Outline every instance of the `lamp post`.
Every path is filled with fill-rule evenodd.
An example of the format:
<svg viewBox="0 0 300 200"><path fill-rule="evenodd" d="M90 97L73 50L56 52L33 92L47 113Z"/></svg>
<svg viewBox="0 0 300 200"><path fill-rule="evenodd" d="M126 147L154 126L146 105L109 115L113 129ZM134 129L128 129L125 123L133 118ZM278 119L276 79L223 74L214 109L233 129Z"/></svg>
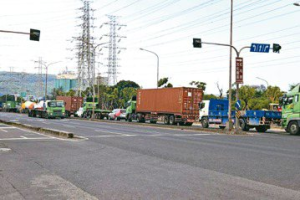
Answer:
<svg viewBox="0 0 300 200"><path fill-rule="evenodd" d="M268 89L269 85L267 81L266 80L259 77L256 77L256 78L265 82L266 82L266 83Z"/></svg>
<svg viewBox="0 0 300 200"><path fill-rule="evenodd" d="M95 109L95 83L94 85L95 77L95 68L94 66L92 70L93 76L92 81L93 97L93 101L92 114L91 118L94 119ZM94 58L96 50L96 48L102 45L107 44L107 42L103 43L100 43L95 46L94 47L92 43L86 43L89 45L93 48L93 58ZM94 64L95 66L95 61Z"/></svg>
<svg viewBox="0 0 300 200"><path fill-rule="evenodd" d="M41 62L42 66L43 64L46 70L46 76L45 79L46 77L45 84L45 102L47 99L47 89L48 75L48 67L51 65L56 64L60 62L63 62L61 61L56 61L58 62L49 63L47 66L45 63ZM36 61L34 62L38 62L40 61Z"/></svg>
<svg viewBox="0 0 300 200"><path fill-rule="evenodd" d="M157 88L158 88L159 74L159 56L154 52L141 48L140 49L140 50L149 52L150 53L154 54L157 58Z"/></svg>

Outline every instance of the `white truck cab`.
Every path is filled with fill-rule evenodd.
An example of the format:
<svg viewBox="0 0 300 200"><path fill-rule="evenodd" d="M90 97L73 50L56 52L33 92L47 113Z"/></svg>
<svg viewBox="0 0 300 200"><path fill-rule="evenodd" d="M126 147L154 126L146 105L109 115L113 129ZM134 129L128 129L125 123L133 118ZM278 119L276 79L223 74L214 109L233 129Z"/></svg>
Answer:
<svg viewBox="0 0 300 200"><path fill-rule="evenodd" d="M200 103L202 104L199 111L199 120L200 122L203 117L208 117L209 111L209 104L210 100L204 100Z"/></svg>

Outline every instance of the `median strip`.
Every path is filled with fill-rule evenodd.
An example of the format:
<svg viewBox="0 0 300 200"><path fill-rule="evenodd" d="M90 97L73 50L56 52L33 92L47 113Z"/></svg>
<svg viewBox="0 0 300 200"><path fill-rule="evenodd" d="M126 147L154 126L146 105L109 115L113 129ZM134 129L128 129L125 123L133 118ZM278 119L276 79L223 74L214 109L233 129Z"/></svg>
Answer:
<svg viewBox="0 0 300 200"><path fill-rule="evenodd" d="M26 124L22 124L18 122L5 121L0 119L0 121L1 123L17 127L22 128L28 129L31 130L38 132L55 136L65 138L71 139L73 138L77 138L74 134L74 133L62 131L53 129L49 129L40 127L35 127L31 125Z"/></svg>

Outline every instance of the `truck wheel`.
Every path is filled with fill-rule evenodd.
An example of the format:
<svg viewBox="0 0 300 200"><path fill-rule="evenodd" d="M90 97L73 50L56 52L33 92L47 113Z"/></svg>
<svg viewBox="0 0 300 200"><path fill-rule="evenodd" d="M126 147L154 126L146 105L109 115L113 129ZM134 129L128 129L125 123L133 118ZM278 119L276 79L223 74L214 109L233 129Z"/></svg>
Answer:
<svg viewBox="0 0 300 200"><path fill-rule="evenodd" d="M203 128L208 128L209 127L209 123L207 118L202 118L201 123Z"/></svg>
<svg viewBox="0 0 300 200"><path fill-rule="evenodd" d="M219 126L220 129L224 130L226 127L227 126Z"/></svg>
<svg viewBox="0 0 300 200"><path fill-rule="evenodd" d="M300 134L300 132L298 124L296 121L291 121L293 122L290 122L288 127L288 131L291 135L295 135Z"/></svg>
<svg viewBox="0 0 300 200"><path fill-rule="evenodd" d="M169 117L168 116L164 116L164 124L168 125L169 123L170 125Z"/></svg>
<svg viewBox="0 0 300 200"><path fill-rule="evenodd" d="M175 119L174 115L172 115L169 117L169 121L171 125L175 125Z"/></svg>
<svg viewBox="0 0 300 200"><path fill-rule="evenodd" d="M185 125L188 126L192 126L193 124L193 122L186 122Z"/></svg>
<svg viewBox="0 0 300 200"><path fill-rule="evenodd" d="M264 126L259 126L257 127L256 128L257 132L263 133L267 131L267 128Z"/></svg>
<svg viewBox="0 0 300 200"><path fill-rule="evenodd" d="M132 122L132 114L128 114L128 122Z"/></svg>
<svg viewBox="0 0 300 200"><path fill-rule="evenodd" d="M150 120L151 125L152 124L156 124L158 122L155 120Z"/></svg>
<svg viewBox="0 0 300 200"><path fill-rule="evenodd" d="M249 131L250 128L249 128L244 119L239 119L239 124L242 130L245 131Z"/></svg>
<svg viewBox="0 0 300 200"><path fill-rule="evenodd" d="M142 123L146 122L145 121L144 117L140 114L138 114L138 122Z"/></svg>

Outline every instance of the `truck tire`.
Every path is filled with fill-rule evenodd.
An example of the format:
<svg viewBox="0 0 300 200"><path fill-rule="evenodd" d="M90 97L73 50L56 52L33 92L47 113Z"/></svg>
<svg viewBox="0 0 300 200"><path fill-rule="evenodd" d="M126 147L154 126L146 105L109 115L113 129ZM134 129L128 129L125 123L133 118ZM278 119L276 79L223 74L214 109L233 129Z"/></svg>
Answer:
<svg viewBox="0 0 300 200"><path fill-rule="evenodd" d="M141 115L143 114L138 114L137 119L138 117L138 122L143 123L145 122L145 120L143 116Z"/></svg>
<svg viewBox="0 0 300 200"><path fill-rule="evenodd" d="M128 114L128 122L132 122L132 114Z"/></svg>
<svg viewBox="0 0 300 200"><path fill-rule="evenodd" d="M151 118L150 123L152 124L156 124L158 122L156 120L152 120Z"/></svg>
<svg viewBox="0 0 300 200"><path fill-rule="evenodd" d="M296 135L300 134L300 131L299 126L297 122L298 121L293 121L289 123L288 128L288 132L292 135Z"/></svg>
<svg viewBox="0 0 300 200"><path fill-rule="evenodd" d="M205 117L201 119L202 128L208 128L209 127L209 123L207 118Z"/></svg>
<svg viewBox="0 0 300 200"><path fill-rule="evenodd" d="M246 123L244 119L239 119L239 124L242 130L245 131L249 131L250 128L249 127Z"/></svg>
<svg viewBox="0 0 300 200"><path fill-rule="evenodd" d="M220 129L224 130L226 127L227 126L219 126Z"/></svg>
<svg viewBox="0 0 300 200"><path fill-rule="evenodd" d="M166 116L164 116L164 124L168 125L169 124L170 124L169 118L166 114Z"/></svg>
<svg viewBox="0 0 300 200"><path fill-rule="evenodd" d="M257 132L263 133L267 131L267 128L264 126L259 126L257 127L256 128Z"/></svg>
<svg viewBox="0 0 300 200"><path fill-rule="evenodd" d="M176 116L172 115L169 117L169 121L171 125L175 125L175 117Z"/></svg>

